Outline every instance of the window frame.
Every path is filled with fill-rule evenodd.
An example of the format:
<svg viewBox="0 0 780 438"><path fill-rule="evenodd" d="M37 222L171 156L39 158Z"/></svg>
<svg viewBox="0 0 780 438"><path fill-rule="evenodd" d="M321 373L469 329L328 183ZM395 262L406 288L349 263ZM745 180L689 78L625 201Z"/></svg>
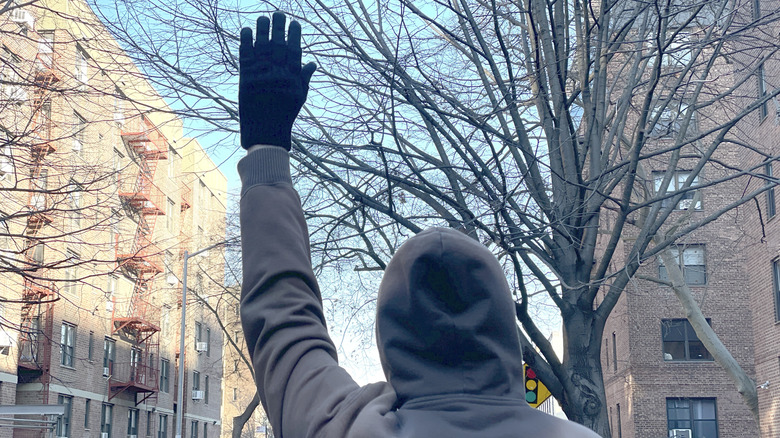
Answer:
<svg viewBox="0 0 780 438"><path fill-rule="evenodd" d="M159 414L158 418L159 422L157 430L157 438L167 438L167 432L168 428L167 419L168 415L166 414Z"/></svg>
<svg viewBox="0 0 780 438"><path fill-rule="evenodd" d="M69 322L63 321L61 327L61 336L60 340L61 358L60 365L66 367L73 368L75 360L76 332L76 325Z"/></svg>
<svg viewBox="0 0 780 438"><path fill-rule="evenodd" d="M768 178L766 184L767 186L771 186L766 190L766 195L767 215L770 219L776 215L776 207L775 188L770 180L773 176L773 161L767 161L764 166L765 174Z"/></svg>
<svg viewBox="0 0 780 438"><path fill-rule="evenodd" d="M693 362L697 363L704 362L713 362L714 360L711 353L706 348L702 342L695 333L689 321L684 318L670 318L661 320L661 332L662 354L664 363L677 362L689 363ZM675 358L668 352L667 343L682 342L678 340L667 340L666 335L674 328L670 324L682 324L681 330L683 337L684 358ZM690 346L692 342L697 342L701 344L701 348L708 356L700 359L696 358L692 358ZM707 323L711 325L711 318L706 318ZM667 360L666 356L668 354L673 357ZM690 338L691 333L696 339Z"/></svg>
<svg viewBox="0 0 780 438"><path fill-rule="evenodd" d="M84 137L85 131L87 127L87 120L77 112L75 110L73 113L74 118L73 139L73 145L72 150L77 156L81 156L83 152L84 146Z"/></svg>
<svg viewBox="0 0 780 438"><path fill-rule="evenodd" d="M113 418L113 404L107 403L102 403L101 410L101 433L107 433L109 438L111 438Z"/></svg>
<svg viewBox="0 0 780 438"><path fill-rule="evenodd" d="M685 183L690 176L692 170L674 170L673 175L663 199L661 201L662 208L667 208L671 203L674 196L678 195L681 190L685 190L683 196L673 208L675 210L684 210L701 211L703 208L703 197L699 195L699 200L698 204L691 207L692 202L698 192L700 193L699 185L701 173L695 176L689 187L683 187ZM653 187L653 192L656 196L660 191L660 187L668 170L652 171ZM689 201L686 206L686 201Z"/></svg>
<svg viewBox="0 0 780 438"><path fill-rule="evenodd" d="M70 437L71 431L71 422L72 410L73 396L62 394L58 394L58 399L57 404L66 406L64 414L58 418L55 427L55 436L60 437Z"/></svg>
<svg viewBox="0 0 780 438"><path fill-rule="evenodd" d="M767 94L767 87L764 62L762 62L756 67L757 94L756 98L759 100L763 99ZM759 122L761 122L767 118L769 113L769 101L765 101L760 104L759 109Z"/></svg>
<svg viewBox="0 0 780 438"><path fill-rule="evenodd" d="M127 433L128 437L135 435L137 438L138 432L139 410L135 408L129 408L128 412Z"/></svg>
<svg viewBox="0 0 780 438"><path fill-rule="evenodd" d="M192 390L195 391L199 391L200 389L200 372L196 370L192 370Z"/></svg>
<svg viewBox="0 0 780 438"><path fill-rule="evenodd" d="M209 376L205 374L204 379L204 404L208 404L209 402Z"/></svg>
<svg viewBox="0 0 780 438"><path fill-rule="evenodd" d="M103 367L109 369L109 375L113 373L113 366L115 362L116 358L116 340L109 337L104 337L104 348Z"/></svg>
<svg viewBox="0 0 780 438"><path fill-rule="evenodd" d="M775 308L775 322L780 324L780 259L776 259L772 260L773 292Z"/></svg>
<svg viewBox="0 0 780 438"><path fill-rule="evenodd" d="M84 424L84 428L85 430L89 430L89 417L91 409L91 400L89 399L85 399L85 407Z"/></svg>
<svg viewBox="0 0 780 438"><path fill-rule="evenodd" d="M164 393L169 393L170 383L170 361L167 359L161 359L160 376L160 391Z"/></svg>
<svg viewBox="0 0 780 438"><path fill-rule="evenodd" d="M687 244L683 245L678 245L670 247L674 255L683 274L686 285L697 287L706 286L709 279L707 273L707 253L705 244ZM692 251L700 248L702 252L702 260L703 264L695 264L685 265L686 251ZM661 257L658 255L658 275L661 280L668 281L669 279L668 273ZM686 272L698 272L694 267L701 267L703 280L700 282L693 282L693 278L688 276Z"/></svg>
<svg viewBox="0 0 780 438"><path fill-rule="evenodd" d="M664 140L675 140L680 132L685 114L690 108L692 104L685 101L676 99L668 102L664 99L660 99L656 102L657 106L651 111L650 120L657 119L655 123L647 134L648 138ZM689 138L693 136L696 130L696 112L694 111L683 138ZM665 103L663 108L658 107Z"/></svg>
<svg viewBox="0 0 780 438"><path fill-rule="evenodd" d="M702 423L707 422L714 424L715 428L715 437L707 435L707 438L717 438L719 435L719 430L717 410L717 398L711 397L666 397L667 424L667 434L674 429L690 429L692 432L692 438L700 438L704 435L699 434ZM700 407L698 409L694 408L694 403L702 403L711 401L712 405L713 418L708 419L695 418L697 412L701 413L706 411ZM688 418L684 420L676 417L684 410L688 410ZM681 402L689 402L687 407L674 405ZM691 427L680 427L680 422L684 423L689 422ZM675 410L675 418L671 419L670 411Z"/></svg>

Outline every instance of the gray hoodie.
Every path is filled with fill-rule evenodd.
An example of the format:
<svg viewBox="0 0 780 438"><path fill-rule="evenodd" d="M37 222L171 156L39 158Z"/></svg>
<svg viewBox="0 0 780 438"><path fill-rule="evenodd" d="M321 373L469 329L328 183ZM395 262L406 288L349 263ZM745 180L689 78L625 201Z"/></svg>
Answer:
<svg viewBox="0 0 780 438"><path fill-rule="evenodd" d="M335 346L328 336L318 284L311 267L308 233L299 197L290 180L288 152L279 147L266 147L251 153L238 164L242 181L241 218L244 281L241 302L241 319L249 352L252 357L259 394L277 438L320 437L527 437L539 438L556 437L591 438L599 435L579 425L555 418L529 407L525 401L521 353L510 291L499 263L483 245L451 229L433 229L420 233L401 246L388 265L380 287L377 305L377 342L387 381L360 387L338 364Z"/></svg>

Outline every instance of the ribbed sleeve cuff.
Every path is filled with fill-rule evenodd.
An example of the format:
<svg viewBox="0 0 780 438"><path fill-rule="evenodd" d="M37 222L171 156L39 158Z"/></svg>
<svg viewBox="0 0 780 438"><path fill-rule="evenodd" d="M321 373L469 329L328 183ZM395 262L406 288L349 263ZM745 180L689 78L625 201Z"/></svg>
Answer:
<svg viewBox="0 0 780 438"><path fill-rule="evenodd" d="M237 167L242 184L242 193L246 191L249 187L260 184L288 183L292 184L289 161L289 153L283 148L276 146L260 147L247 154L247 156L240 160Z"/></svg>

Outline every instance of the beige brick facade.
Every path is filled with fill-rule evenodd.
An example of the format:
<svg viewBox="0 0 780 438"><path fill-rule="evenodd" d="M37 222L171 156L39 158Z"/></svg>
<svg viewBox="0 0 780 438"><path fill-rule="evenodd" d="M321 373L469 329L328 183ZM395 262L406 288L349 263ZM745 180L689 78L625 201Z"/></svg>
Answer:
<svg viewBox="0 0 780 438"><path fill-rule="evenodd" d="M224 258L220 249L212 249L206 256L190 260L188 307L185 333L183 407L176 406L181 310L182 255L186 249L191 252L225 239L226 180L196 140L184 137L181 123L119 48L84 2L54 0L21 7L0 16L3 69L0 124L3 128L0 183L4 192L0 205L3 267L0 271L0 297L11 301L1 309L7 333L0 336L0 405L70 404L67 428L61 420L56 433L71 437L163 437L175 436L175 411L183 410L183 436L205 438L221 435L223 334L217 321L224 274ZM43 437L44 431L2 427L0 437Z"/></svg>

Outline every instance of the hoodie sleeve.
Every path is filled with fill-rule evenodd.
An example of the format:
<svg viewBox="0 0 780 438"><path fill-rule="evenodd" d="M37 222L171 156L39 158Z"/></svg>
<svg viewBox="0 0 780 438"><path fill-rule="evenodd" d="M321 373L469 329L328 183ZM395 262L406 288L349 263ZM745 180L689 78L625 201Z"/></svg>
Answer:
<svg viewBox="0 0 780 438"><path fill-rule="evenodd" d="M249 353L252 359L260 398L278 438L293 438L311 436L333 436L333 415L344 408L344 400L354 399L359 387L345 371L338 366L336 349L327 332L319 288L311 267L309 236L299 197L291 182L288 153L280 147L262 147L248 154L238 165L243 187L240 205L240 214L243 258L243 280L241 296L241 320Z"/></svg>

